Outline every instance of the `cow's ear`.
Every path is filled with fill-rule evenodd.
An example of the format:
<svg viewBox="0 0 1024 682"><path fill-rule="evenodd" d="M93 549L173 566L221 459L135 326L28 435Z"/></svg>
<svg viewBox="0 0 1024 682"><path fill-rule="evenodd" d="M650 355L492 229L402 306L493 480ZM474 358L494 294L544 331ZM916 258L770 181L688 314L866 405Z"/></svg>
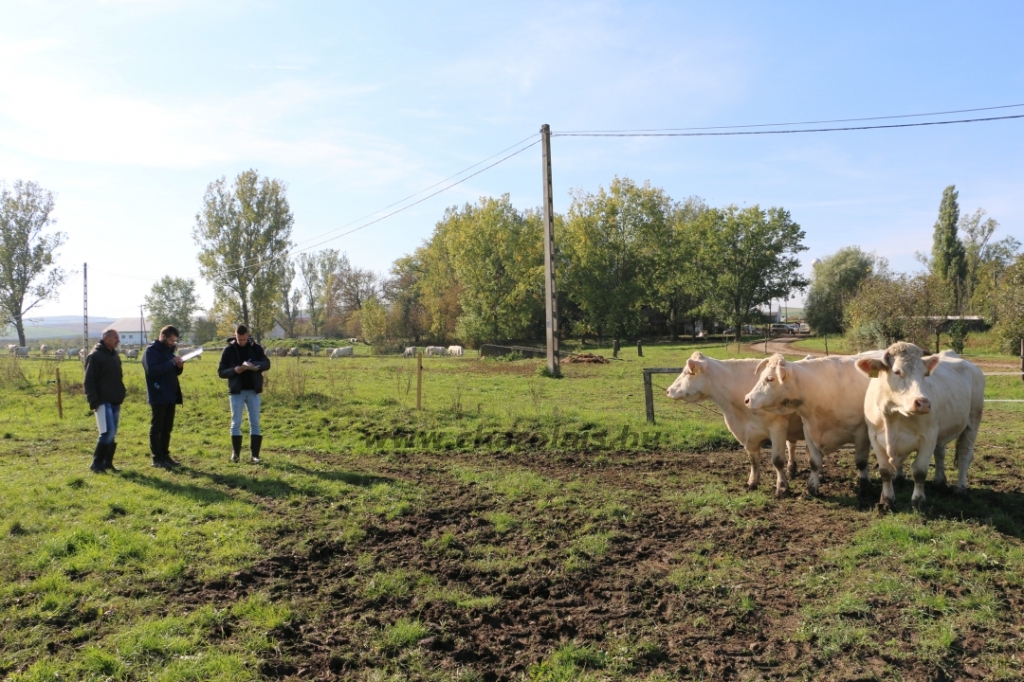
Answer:
<svg viewBox="0 0 1024 682"><path fill-rule="evenodd" d="M788 376L790 372L788 364L785 360L781 360L777 365L777 375L780 383L785 381Z"/></svg>
<svg viewBox="0 0 1024 682"><path fill-rule="evenodd" d="M686 366L690 373L694 375L698 373L699 369L699 365L698 361L693 358L687 360Z"/></svg>
<svg viewBox="0 0 1024 682"><path fill-rule="evenodd" d="M763 369L768 362L768 358L764 358L758 365L755 369L755 375L760 375Z"/></svg>
<svg viewBox="0 0 1024 682"><path fill-rule="evenodd" d="M881 360L870 358L861 358L856 361L856 367L871 378L877 378L880 371L887 370L888 366Z"/></svg>
<svg viewBox="0 0 1024 682"><path fill-rule="evenodd" d="M925 367L925 376L929 376L934 370L939 363L941 359L939 355L932 355L923 359Z"/></svg>

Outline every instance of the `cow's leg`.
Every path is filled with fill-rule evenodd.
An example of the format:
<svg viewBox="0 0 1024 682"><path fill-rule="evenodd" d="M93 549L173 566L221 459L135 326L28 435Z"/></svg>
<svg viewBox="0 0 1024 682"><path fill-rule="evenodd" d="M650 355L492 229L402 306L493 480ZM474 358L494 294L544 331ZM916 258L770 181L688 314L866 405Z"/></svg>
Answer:
<svg viewBox="0 0 1024 682"><path fill-rule="evenodd" d="M789 479L795 478L797 471L796 453L797 441L787 441L786 446L788 458L787 474Z"/></svg>
<svg viewBox="0 0 1024 682"><path fill-rule="evenodd" d="M967 471L974 457L974 446L980 423L980 413L976 417L972 414L968 425L957 439L956 450L958 473L958 479L954 492L959 495L964 495L967 491Z"/></svg>
<svg viewBox="0 0 1024 682"><path fill-rule="evenodd" d="M810 463L810 473L807 486L807 494L810 496L818 496L819 492L820 480L821 473L823 466L823 453L811 439L807 438L805 442L808 450Z"/></svg>
<svg viewBox="0 0 1024 682"><path fill-rule="evenodd" d="M748 454L750 461L750 472L747 483L747 488L751 490L757 489L759 485L760 475L760 448L761 440L749 441L745 444L745 448Z"/></svg>
<svg viewBox="0 0 1024 682"><path fill-rule="evenodd" d="M946 444L942 443L936 445L933 456L934 464L934 468L933 483L937 486L945 487L947 484L945 470Z"/></svg>
<svg viewBox="0 0 1024 682"><path fill-rule="evenodd" d="M787 426L783 424L782 428L772 429L771 434L772 463L776 471L777 476L776 489L775 493L778 498L787 494L789 490L788 479L786 469L787 464L786 455L787 442L786 437Z"/></svg>
<svg viewBox="0 0 1024 682"><path fill-rule="evenodd" d="M867 427L866 425L855 434L855 464L858 470L858 495L863 498L869 495L871 490L870 474L869 469L869 460L871 443Z"/></svg>
<svg viewBox="0 0 1024 682"><path fill-rule="evenodd" d="M879 510L888 510L893 508L895 504L895 490L893 486L893 479L898 468L893 466L883 445L878 442L879 439L873 439L873 443L879 468L879 473L882 483L882 491L879 502Z"/></svg>
<svg viewBox="0 0 1024 682"><path fill-rule="evenodd" d="M921 443L918 449L916 457L911 467L911 471L914 481L914 490L911 501L912 505L917 507L923 504L925 500L925 493L924 486L932 456L934 452L936 444L935 440L928 439Z"/></svg>

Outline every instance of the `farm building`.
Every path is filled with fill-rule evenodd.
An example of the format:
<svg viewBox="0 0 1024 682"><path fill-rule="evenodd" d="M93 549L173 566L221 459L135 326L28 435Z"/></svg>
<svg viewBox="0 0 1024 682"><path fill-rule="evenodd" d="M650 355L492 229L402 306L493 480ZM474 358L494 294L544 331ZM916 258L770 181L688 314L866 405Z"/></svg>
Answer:
<svg viewBox="0 0 1024 682"><path fill-rule="evenodd" d="M128 345L141 345L147 343L155 338L152 321L148 318L144 320L140 316L124 317L116 319L111 325L105 325L118 331L121 343Z"/></svg>

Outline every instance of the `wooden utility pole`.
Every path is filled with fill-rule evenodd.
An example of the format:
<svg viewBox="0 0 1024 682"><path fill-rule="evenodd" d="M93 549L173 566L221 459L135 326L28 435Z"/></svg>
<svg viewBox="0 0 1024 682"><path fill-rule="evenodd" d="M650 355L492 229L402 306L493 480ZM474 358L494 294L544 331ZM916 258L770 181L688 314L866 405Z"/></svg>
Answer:
<svg viewBox="0 0 1024 682"><path fill-rule="evenodd" d="M56 370L57 403L59 418L63 420L62 395L62 388L60 372L59 366Z"/></svg>
<svg viewBox="0 0 1024 682"><path fill-rule="evenodd" d="M550 145L550 128L547 123L541 126L544 222L544 255L545 277L547 370L551 377L560 376L558 348L558 329L557 296L554 270L555 252L551 152Z"/></svg>
<svg viewBox="0 0 1024 682"><path fill-rule="evenodd" d="M422 352L417 352L417 371L416 394L416 407L417 411L421 410L422 385L423 367L422 362L423 356Z"/></svg>
<svg viewBox="0 0 1024 682"><path fill-rule="evenodd" d="M87 354L89 347L89 336L88 313L88 298L87 275L87 263L83 263L83 320L84 330L83 347Z"/></svg>

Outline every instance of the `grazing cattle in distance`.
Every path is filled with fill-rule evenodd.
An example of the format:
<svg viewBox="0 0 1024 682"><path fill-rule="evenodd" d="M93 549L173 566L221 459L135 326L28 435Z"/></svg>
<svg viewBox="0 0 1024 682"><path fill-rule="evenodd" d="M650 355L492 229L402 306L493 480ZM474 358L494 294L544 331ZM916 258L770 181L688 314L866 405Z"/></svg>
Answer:
<svg viewBox="0 0 1024 682"><path fill-rule="evenodd" d="M442 357L446 355L446 348L438 346L427 346L425 350L425 355L429 357L432 356L437 356Z"/></svg>
<svg viewBox="0 0 1024 682"><path fill-rule="evenodd" d="M8 346L10 355L18 357L27 357L29 354L29 347L21 347L14 345Z"/></svg>
<svg viewBox="0 0 1024 682"><path fill-rule="evenodd" d="M447 348L447 354L451 356L459 357L463 357L464 350L462 346L458 345L452 345Z"/></svg>
<svg viewBox="0 0 1024 682"><path fill-rule="evenodd" d="M354 344L359 343L359 340L356 338L349 338L348 341L349 343Z"/></svg>
<svg viewBox="0 0 1024 682"><path fill-rule="evenodd" d="M297 347L293 347L289 349L288 348L287 355L289 357L298 357L299 355L299 350Z"/></svg>
<svg viewBox="0 0 1024 682"><path fill-rule="evenodd" d="M776 495L784 495L789 489L789 479L796 474L795 443L804 438L802 422L796 415L780 415L758 410L750 410L744 404L745 395L757 382L755 369L759 361L755 359L719 360L708 358L698 351L688 359L684 370L667 390L668 398L694 403L711 399L722 411L727 427L748 453L751 467L747 485L751 489L758 488L760 477L760 448L765 440L772 440L772 462L777 472ZM788 451L788 460L783 456Z"/></svg>
<svg viewBox="0 0 1024 682"><path fill-rule="evenodd" d="M80 349L76 348L69 348L65 350L66 357L71 358L79 355Z"/></svg>
<svg viewBox="0 0 1024 682"><path fill-rule="evenodd" d="M912 343L898 342L889 347L880 358L860 358L855 365L870 380L863 405L869 433L878 460L883 487L880 503L881 507L891 507L895 499L892 479L911 452L917 452L911 467L914 484L912 504L916 506L925 501L924 484L932 454L935 458L934 484L945 485L945 447L956 440L956 455L959 475L955 490L959 495L967 492L967 471L972 459L983 411L985 378L981 370L951 350L925 357L922 349Z"/></svg>
<svg viewBox="0 0 1024 682"><path fill-rule="evenodd" d="M124 351L124 354L127 359L137 359L139 356L139 349L132 349Z"/></svg>
<svg viewBox="0 0 1024 682"><path fill-rule="evenodd" d="M354 349L351 347L340 347L342 348L337 348L332 351L329 357L330 359L334 359L344 357L354 357Z"/></svg>
<svg viewBox="0 0 1024 682"><path fill-rule="evenodd" d="M66 353L64 349L58 349L54 351L54 358L61 362L64 358Z"/></svg>
<svg viewBox="0 0 1024 682"><path fill-rule="evenodd" d="M857 356L837 356L790 362L778 353L761 361L757 368L758 381L743 400L749 408L770 411L779 414L796 414L802 419L811 463L811 472L807 487L808 495L817 496L824 457L851 442L855 447L855 461L859 474L860 495L866 495L870 490L869 456L870 442L863 408L868 379L855 365L859 357L881 357L881 351Z"/></svg>
<svg viewBox="0 0 1024 682"><path fill-rule="evenodd" d="M312 352L314 356L318 356L321 349L320 345L314 344L312 347Z"/></svg>
<svg viewBox="0 0 1024 682"><path fill-rule="evenodd" d="M6 349L9 353L13 354L13 349L17 347L17 345L15 344L6 344Z"/></svg>
<svg viewBox="0 0 1024 682"><path fill-rule="evenodd" d="M47 344L44 344L40 345L40 355L45 355L48 351L49 353L50 348Z"/></svg>
<svg viewBox="0 0 1024 682"><path fill-rule="evenodd" d="M414 345L413 347L408 347L404 350L403 354L403 358L412 358L416 356L417 349Z"/></svg>
<svg viewBox="0 0 1024 682"><path fill-rule="evenodd" d="M80 360L84 361L87 355L87 350L83 348L84 349L79 349L78 354Z"/></svg>

